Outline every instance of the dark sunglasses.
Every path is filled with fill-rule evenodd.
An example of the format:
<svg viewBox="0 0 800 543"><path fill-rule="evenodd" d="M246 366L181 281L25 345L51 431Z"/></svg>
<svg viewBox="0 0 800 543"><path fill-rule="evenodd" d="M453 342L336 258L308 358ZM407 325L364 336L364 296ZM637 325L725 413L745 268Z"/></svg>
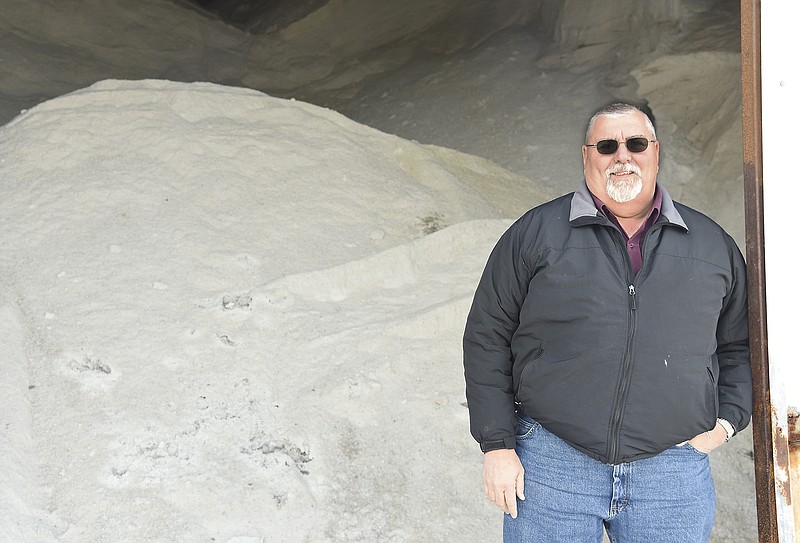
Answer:
<svg viewBox="0 0 800 543"><path fill-rule="evenodd" d="M625 144L628 151L632 153L639 153L644 151L648 148L649 142L654 142L657 140L649 140L645 137L632 137L625 140ZM595 147L600 154L608 155L613 154L619 149L619 141L611 139L599 140L596 144L587 144L586 147Z"/></svg>

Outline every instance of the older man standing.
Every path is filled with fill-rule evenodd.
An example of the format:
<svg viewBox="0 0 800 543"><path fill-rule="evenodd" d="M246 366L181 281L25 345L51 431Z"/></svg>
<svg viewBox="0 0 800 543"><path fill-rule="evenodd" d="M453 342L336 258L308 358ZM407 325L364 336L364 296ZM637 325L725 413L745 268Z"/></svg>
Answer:
<svg viewBox="0 0 800 543"><path fill-rule="evenodd" d="M650 118L631 104L613 104L597 112L589 122L583 153L585 181L577 191L530 210L501 237L487 263L468 316L464 339L464 361L471 431L484 453L484 491L505 512L504 539L508 542L601 542L605 528L613 543L686 543L707 541L714 522L715 496L707 454L748 425L751 412L751 377L749 365L745 263L734 241L712 219L674 201L657 181L659 144Z"/></svg>

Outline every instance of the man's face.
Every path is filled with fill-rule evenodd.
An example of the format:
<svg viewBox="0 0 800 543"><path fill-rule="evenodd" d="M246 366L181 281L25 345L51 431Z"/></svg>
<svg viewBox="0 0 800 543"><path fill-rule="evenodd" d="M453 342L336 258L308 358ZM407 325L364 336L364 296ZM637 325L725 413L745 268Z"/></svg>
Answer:
<svg viewBox="0 0 800 543"><path fill-rule="evenodd" d="M647 149L641 152L630 152L624 142L630 137L643 137L651 141L654 137L645 120L644 114L637 112L621 115L598 117L589 137L588 144L595 144L601 140L615 140L621 143L613 154L601 154L596 147L582 146L584 173L587 185L591 192L606 204L616 202L621 204L631 202L631 209L638 213L638 206L643 209L651 204L654 195L659 156L659 142L649 142Z"/></svg>

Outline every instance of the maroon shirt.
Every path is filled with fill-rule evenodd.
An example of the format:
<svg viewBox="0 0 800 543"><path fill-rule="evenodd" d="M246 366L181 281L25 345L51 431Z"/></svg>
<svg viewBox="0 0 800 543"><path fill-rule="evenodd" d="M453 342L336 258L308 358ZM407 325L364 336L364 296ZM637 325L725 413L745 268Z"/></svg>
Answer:
<svg viewBox="0 0 800 543"><path fill-rule="evenodd" d="M648 217L634 234L629 237L614 214L593 193L592 195L595 205L600 212L611 221L622 234L626 242L626 248L633 268L634 274L638 273L641 268L643 263L641 246L646 232L656 221L660 213L660 209L662 202L662 195L660 189L656 185L654 201L652 209Z"/></svg>

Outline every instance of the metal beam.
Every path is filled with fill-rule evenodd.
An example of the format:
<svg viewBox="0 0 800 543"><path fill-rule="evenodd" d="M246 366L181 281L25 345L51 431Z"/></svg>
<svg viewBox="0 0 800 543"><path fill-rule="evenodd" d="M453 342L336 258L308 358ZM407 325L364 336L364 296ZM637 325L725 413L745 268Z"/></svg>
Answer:
<svg viewBox="0 0 800 543"><path fill-rule="evenodd" d="M763 140L765 136L762 125L764 76L774 79L774 65L770 64L770 74L762 73L762 38L767 37L769 47L785 43L788 38L781 29L775 36L775 16L782 16L774 4L768 4L770 21L762 20L761 2L757 0L741 0L742 99L746 249L748 265L748 282L751 361L754 391L753 432L759 543L781 543L800 542L800 533L797 522L800 518L800 431L797 414L789 410L780 365L770 368L768 343L767 294L765 251L765 217ZM773 105L770 101L768 138L772 138L774 130L784 128L775 118ZM774 195L781 176L774 173L781 171L779 167L773 173L768 195ZM774 32L767 36L761 34L762 22L769 22ZM773 198L769 200L771 213L780 213L780 209ZM780 281L781 275L777 272L772 278ZM783 80L774 82L783 87ZM765 87L773 93L773 87Z"/></svg>
<svg viewBox="0 0 800 543"><path fill-rule="evenodd" d="M800 524L797 519L800 519L800 414L797 412L790 412L788 418L789 469L790 470L791 502L793 507L795 524L795 540L800 542Z"/></svg>
<svg viewBox="0 0 800 543"><path fill-rule="evenodd" d="M766 308L766 287L764 257L762 132L761 117L760 0L741 0L742 109L743 123L743 151L746 251L748 266L748 286L751 363L754 391L753 430L755 477L759 543L778 543L777 505L774 487L775 481L773 443L773 430L770 393Z"/></svg>

